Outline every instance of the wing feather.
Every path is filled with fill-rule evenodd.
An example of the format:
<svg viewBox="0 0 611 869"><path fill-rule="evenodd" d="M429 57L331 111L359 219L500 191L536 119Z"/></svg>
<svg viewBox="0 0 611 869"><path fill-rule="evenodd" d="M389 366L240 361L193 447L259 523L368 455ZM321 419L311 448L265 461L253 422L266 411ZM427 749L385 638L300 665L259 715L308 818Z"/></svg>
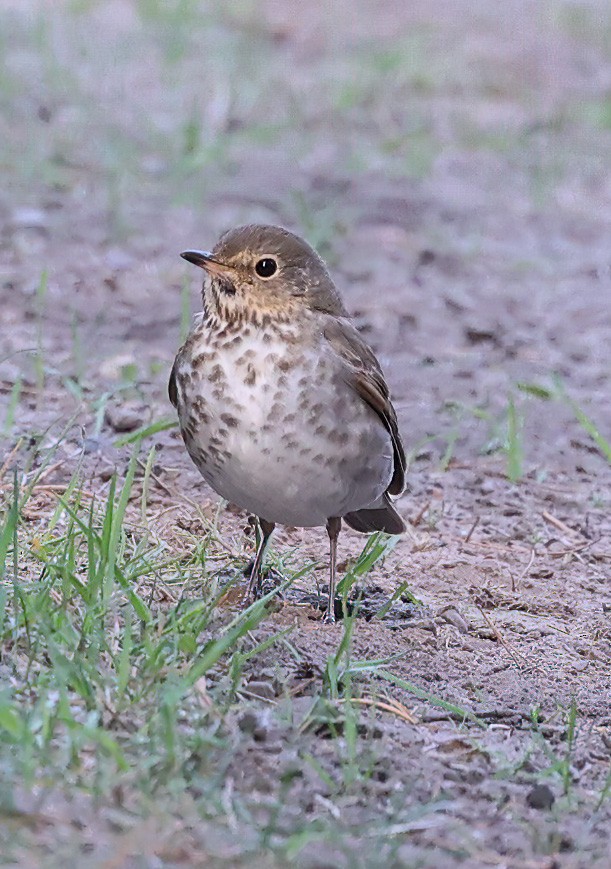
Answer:
<svg viewBox="0 0 611 869"><path fill-rule="evenodd" d="M171 402L176 409L178 405L177 371L179 356L177 356L173 364L170 375L168 385L168 395Z"/></svg>
<svg viewBox="0 0 611 869"><path fill-rule="evenodd" d="M390 434L393 446L394 471L387 492L392 495L399 495L404 490L406 465L405 453L398 427L397 416L391 401L389 389L378 361L355 327L348 319L328 317L323 330L324 336L334 350L344 361L347 381L359 395L377 414Z"/></svg>

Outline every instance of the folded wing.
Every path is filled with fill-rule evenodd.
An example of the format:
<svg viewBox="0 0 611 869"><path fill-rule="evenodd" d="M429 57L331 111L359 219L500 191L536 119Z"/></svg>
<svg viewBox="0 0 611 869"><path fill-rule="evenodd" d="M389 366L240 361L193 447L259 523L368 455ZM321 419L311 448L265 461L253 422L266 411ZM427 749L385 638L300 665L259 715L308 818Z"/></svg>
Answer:
<svg viewBox="0 0 611 869"><path fill-rule="evenodd" d="M349 319L329 317L324 326L323 333L330 345L343 361L346 381L375 412L390 434L393 447L393 474L386 493L386 506L380 509L362 510L344 517L351 526L360 531L383 530L393 533L400 533L404 528L403 522L391 505L388 495L398 495L404 490L406 465L405 453L398 428L396 413L390 399L389 390L377 358Z"/></svg>

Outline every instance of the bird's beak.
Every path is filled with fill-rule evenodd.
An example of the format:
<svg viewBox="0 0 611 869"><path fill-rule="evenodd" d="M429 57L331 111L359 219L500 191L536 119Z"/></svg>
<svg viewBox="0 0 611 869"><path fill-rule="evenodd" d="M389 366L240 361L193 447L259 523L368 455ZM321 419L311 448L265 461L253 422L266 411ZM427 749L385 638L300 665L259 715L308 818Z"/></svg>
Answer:
<svg viewBox="0 0 611 869"><path fill-rule="evenodd" d="M194 250L189 250L181 253L180 256L189 262L204 269L209 273L223 275L232 271L231 267L214 259L209 252Z"/></svg>

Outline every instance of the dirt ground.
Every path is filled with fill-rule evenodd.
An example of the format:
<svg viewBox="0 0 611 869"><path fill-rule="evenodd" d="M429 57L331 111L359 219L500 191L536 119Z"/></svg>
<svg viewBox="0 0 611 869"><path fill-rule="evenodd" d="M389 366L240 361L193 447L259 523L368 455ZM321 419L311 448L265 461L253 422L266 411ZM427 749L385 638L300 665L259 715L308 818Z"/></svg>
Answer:
<svg viewBox="0 0 611 869"><path fill-rule="evenodd" d="M212 246L221 231L240 222L279 222L307 236L327 259L351 313L378 354L391 384L409 457L408 489L397 504L411 529L363 581L363 601L384 601L403 581L419 603L395 607L385 619L356 618L352 638L352 661L397 658L383 667L396 681L372 673L352 677L362 708L353 749L369 775L348 781L349 735L310 711L344 626L320 626L305 594L316 589L310 574L253 633L259 641L289 627L293 655L279 643L244 665L244 691L227 716L233 753L218 772L228 789L250 800L249 824L227 812L223 824L199 820L197 787L177 797L172 830L141 824L137 860L105 816L84 799L79 811L85 827L99 828L106 856L63 865L129 866L240 865L254 828L269 821L268 802L277 800L279 831L299 823L337 825L337 836L312 837L290 851L257 850L253 865L448 867L578 867L611 865L611 462L604 452L611 430L611 13L606 1L479 4L462 0L389 4L377 2L221 4L130 2L2 3L0 251L0 400L7 411L3 452L22 467L30 443L49 444L68 426L45 484L65 485L79 463L86 487L101 492L113 471L124 474L131 447L116 446L119 435L172 415L164 390L186 316L198 307L198 277L177 256L183 248ZM150 492L151 521L170 549L200 529L196 505L213 518L218 500L191 467L175 428L144 441L158 446ZM327 552L324 530L283 529L274 540L273 558L295 569L312 560L323 583ZM246 517L228 505L218 516L219 533L246 563L253 546L243 535ZM340 538L340 565L350 565L365 540L347 529ZM45 831L47 862L67 848L71 820L56 841ZM42 865L34 847L20 865ZM16 381L22 384L16 407L10 407Z"/></svg>

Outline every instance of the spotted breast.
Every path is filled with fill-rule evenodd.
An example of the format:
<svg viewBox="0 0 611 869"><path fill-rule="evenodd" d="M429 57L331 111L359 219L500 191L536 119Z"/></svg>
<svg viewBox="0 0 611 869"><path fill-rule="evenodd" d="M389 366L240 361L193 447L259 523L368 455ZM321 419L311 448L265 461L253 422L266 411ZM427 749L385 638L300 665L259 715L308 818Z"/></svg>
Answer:
<svg viewBox="0 0 611 869"><path fill-rule="evenodd" d="M270 522L301 526L324 525L329 516L341 516L378 503L389 485L393 472L393 448L391 437L370 406L346 387L341 370L315 319L303 315L297 322L277 323L263 332L250 324L235 330L202 317L179 353L175 365L175 396L183 438L190 456L210 486L223 497Z"/></svg>

